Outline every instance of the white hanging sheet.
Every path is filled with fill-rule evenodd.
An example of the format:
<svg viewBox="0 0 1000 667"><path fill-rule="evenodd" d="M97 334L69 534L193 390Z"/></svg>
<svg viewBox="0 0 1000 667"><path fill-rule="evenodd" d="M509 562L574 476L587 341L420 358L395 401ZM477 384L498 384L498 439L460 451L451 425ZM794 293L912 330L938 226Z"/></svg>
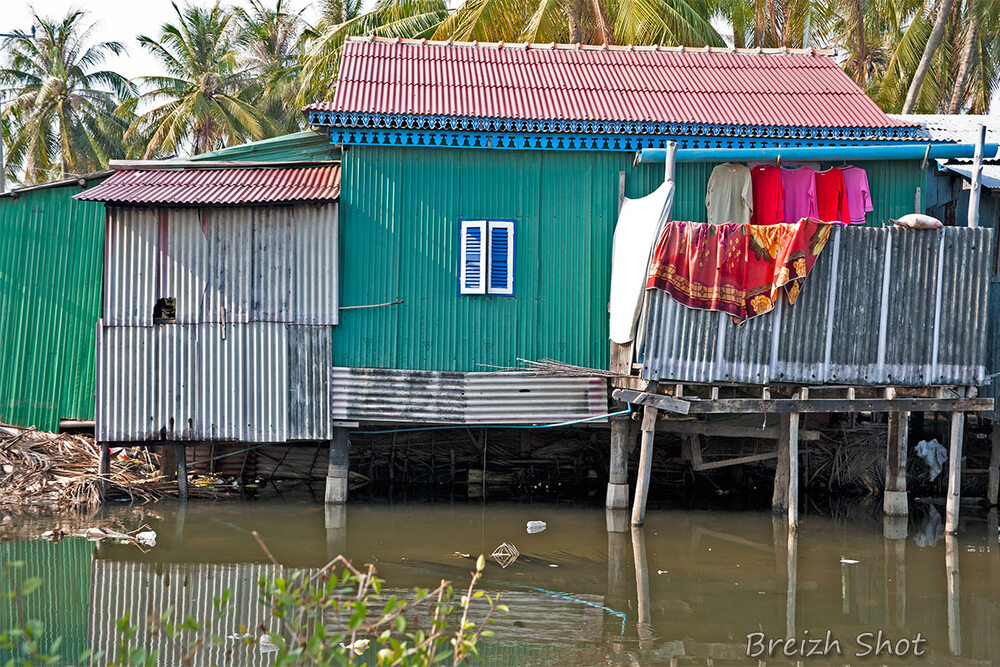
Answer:
<svg viewBox="0 0 1000 667"><path fill-rule="evenodd" d="M651 194L639 199L625 199L621 208L613 239L610 297L609 303L610 325L610 338L614 343L624 344L633 340L642 303L649 263L662 223L671 218L674 183L667 180Z"/></svg>

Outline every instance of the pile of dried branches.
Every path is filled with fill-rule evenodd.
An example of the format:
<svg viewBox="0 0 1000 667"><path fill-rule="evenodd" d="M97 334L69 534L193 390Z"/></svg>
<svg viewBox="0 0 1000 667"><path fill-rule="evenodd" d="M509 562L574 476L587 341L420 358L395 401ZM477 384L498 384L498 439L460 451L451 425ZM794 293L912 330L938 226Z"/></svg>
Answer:
<svg viewBox="0 0 1000 667"><path fill-rule="evenodd" d="M0 503L70 507L94 507L101 503L101 479L99 473L99 448L91 438L82 435L56 434L0 424ZM142 502L153 500L161 496L162 490L156 488L159 481L155 475L155 456L143 451L143 461L128 457L112 457L108 492Z"/></svg>
<svg viewBox="0 0 1000 667"><path fill-rule="evenodd" d="M831 491L845 491L850 490L880 493L884 487L887 438L887 427L884 423L864 424L859 423L854 426L843 424L834 429L821 430L821 440L810 443L808 464L809 470L808 484L823 487Z"/></svg>

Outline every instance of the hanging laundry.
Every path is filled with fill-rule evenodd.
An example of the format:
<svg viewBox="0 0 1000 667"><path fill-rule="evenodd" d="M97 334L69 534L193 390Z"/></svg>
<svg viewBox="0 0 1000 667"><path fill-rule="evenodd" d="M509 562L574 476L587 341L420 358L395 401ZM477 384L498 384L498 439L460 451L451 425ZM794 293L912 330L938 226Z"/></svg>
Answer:
<svg viewBox="0 0 1000 667"><path fill-rule="evenodd" d="M864 224L866 220L865 213L874 211L872 202L867 174L864 169L854 166L848 166L841 169L843 175L848 204L851 215L850 224Z"/></svg>
<svg viewBox="0 0 1000 667"><path fill-rule="evenodd" d="M816 182L818 217L825 222L839 221L847 225L850 221L849 204L847 198L843 174L840 168L833 168L816 172L815 178Z"/></svg>
<svg viewBox="0 0 1000 667"><path fill-rule="evenodd" d="M609 315L610 319L609 328L610 338L614 343L625 344L633 339L645 289L645 282L650 258L662 221L671 218L674 184L668 181L664 183L652 193L639 199L625 199L621 207L613 238Z"/></svg>
<svg viewBox="0 0 1000 667"><path fill-rule="evenodd" d="M723 163L714 168L709 179L706 197L707 219L710 224L723 224L729 222L748 223L754 206L752 192L750 170L744 165L732 163Z"/></svg>
<svg viewBox="0 0 1000 667"><path fill-rule="evenodd" d="M815 171L807 166L798 168L781 168L781 175L784 192L784 220L788 223L794 223L803 218L818 218Z"/></svg>
<svg viewBox="0 0 1000 667"><path fill-rule="evenodd" d="M784 222L784 189L782 185L781 171L778 167L771 165L757 165L751 169L753 212L750 220L751 224L767 225Z"/></svg>
<svg viewBox="0 0 1000 667"><path fill-rule="evenodd" d="M669 222L665 224L654 253L646 286L668 292L674 299L691 308L727 312L739 323L772 310L781 289L785 289L789 303L794 303L801 289L800 283L808 274L830 235L831 226L813 218L805 218L794 224L754 225L725 224L717 226L703 223Z"/></svg>

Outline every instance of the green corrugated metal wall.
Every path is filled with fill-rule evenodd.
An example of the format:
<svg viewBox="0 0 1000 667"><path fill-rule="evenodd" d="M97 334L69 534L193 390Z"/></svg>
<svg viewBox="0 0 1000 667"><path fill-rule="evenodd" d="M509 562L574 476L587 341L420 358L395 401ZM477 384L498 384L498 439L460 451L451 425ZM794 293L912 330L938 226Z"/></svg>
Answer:
<svg viewBox="0 0 1000 667"><path fill-rule="evenodd" d="M468 371L515 364L518 357L530 359L549 357L570 363L603 368L607 363L607 309L611 242L617 207L618 172L626 172L626 193L630 198L648 194L662 179L663 165L633 166L631 153L512 151L417 148L354 147L344 153L341 207L341 302L348 307L404 300L402 305L344 311L334 334L334 360L338 365ZM458 294L458 221L462 218L516 219L515 297L463 296ZM870 223L912 211L914 190L922 177L918 164L866 162L877 211L870 215ZM674 218L705 221L704 193L713 164L683 163L678 165Z"/></svg>
<svg viewBox="0 0 1000 667"><path fill-rule="evenodd" d="M35 620L43 623L43 635L40 642L42 650L50 650L56 638L63 638L59 651L64 660L61 664L75 664L87 647L91 570L93 544L83 539L69 538L56 543L41 541L19 541L0 544L0 632L11 629L25 620ZM34 577L42 578L43 585L24 599L24 613L28 619L22 619L17 604L6 595L12 591L20 591L25 580ZM0 650L0 665L12 657L10 653ZM23 566L7 570L6 563L21 562Z"/></svg>
<svg viewBox="0 0 1000 667"><path fill-rule="evenodd" d="M95 331L100 312L103 263L102 249L104 205L71 200L82 188L75 184L22 192L17 198L0 196L0 421L55 431L60 418L94 419Z"/></svg>

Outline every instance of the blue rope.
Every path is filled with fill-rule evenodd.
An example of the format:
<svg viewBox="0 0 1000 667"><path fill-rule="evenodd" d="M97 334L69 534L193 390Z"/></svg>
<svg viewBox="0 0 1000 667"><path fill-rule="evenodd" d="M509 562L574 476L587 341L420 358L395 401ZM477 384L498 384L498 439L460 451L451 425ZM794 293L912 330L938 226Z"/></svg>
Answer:
<svg viewBox="0 0 1000 667"><path fill-rule="evenodd" d="M365 431L359 433L372 434L382 434L453 429L476 427L481 428L530 429L537 429L563 427L603 420L608 418L632 413L631 404L624 410L618 411L581 419L563 422L537 425L467 424L439 426L419 427L400 429Z"/></svg>
<svg viewBox="0 0 1000 667"><path fill-rule="evenodd" d="M621 633L624 637L626 626L627 615L606 606L578 598L568 593L550 590L537 587L495 580L488 580L493 583L540 592L555 597L597 608L607 612L622 619Z"/></svg>

